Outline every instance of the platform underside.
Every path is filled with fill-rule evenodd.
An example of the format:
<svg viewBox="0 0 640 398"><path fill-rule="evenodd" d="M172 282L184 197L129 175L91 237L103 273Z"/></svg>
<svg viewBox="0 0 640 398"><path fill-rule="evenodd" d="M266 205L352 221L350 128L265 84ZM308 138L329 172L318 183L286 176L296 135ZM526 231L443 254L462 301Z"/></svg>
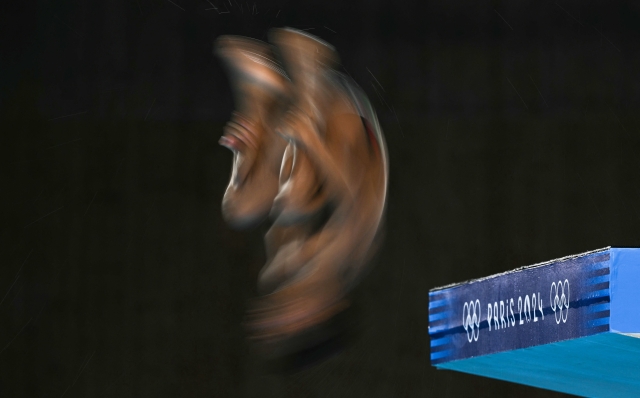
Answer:
<svg viewBox="0 0 640 398"><path fill-rule="evenodd" d="M438 364L438 368L458 371L537 387L576 395L592 397L640 397L640 339L636 336L606 332L590 336L538 346Z"/></svg>

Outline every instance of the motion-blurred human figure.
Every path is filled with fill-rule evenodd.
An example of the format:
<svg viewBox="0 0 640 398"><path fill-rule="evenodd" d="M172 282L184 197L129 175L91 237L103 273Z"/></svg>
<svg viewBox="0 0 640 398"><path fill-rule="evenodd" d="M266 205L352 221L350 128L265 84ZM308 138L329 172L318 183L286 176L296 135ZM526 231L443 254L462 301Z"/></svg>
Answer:
<svg viewBox="0 0 640 398"><path fill-rule="evenodd" d="M339 59L333 47L315 37L294 29L275 29L270 35L286 71L286 77L277 80L276 93L269 96L246 95L242 103L269 126L266 130L281 137L264 142L263 153L280 154L279 171L275 190L273 184L273 157L264 156L255 166L269 168L269 179L264 179L261 186L244 185L260 191L260 215L268 208L273 223L266 237L267 263L260 273L258 284L260 294L250 309L248 324L252 337L270 355L280 357L307 351L327 343L341 333L334 320L349 307L348 294L362 276L375 250L385 209L388 171L386 146L374 111L366 97L356 84L334 69ZM227 219L233 219L236 213L227 210L237 208L230 201L243 199L239 189L232 191L236 196L231 196L228 189L223 204ZM241 167L235 159L230 188ZM223 44L242 40L226 38L219 41L221 49ZM255 66L241 69L258 73L262 68ZM254 109L271 109L271 114L260 113ZM262 65L266 63L255 56L252 61ZM278 107L266 107L265 102L278 103ZM241 80L255 81L246 73ZM235 87L245 87L247 83L241 84L236 78ZM245 199L249 203L256 199Z"/></svg>

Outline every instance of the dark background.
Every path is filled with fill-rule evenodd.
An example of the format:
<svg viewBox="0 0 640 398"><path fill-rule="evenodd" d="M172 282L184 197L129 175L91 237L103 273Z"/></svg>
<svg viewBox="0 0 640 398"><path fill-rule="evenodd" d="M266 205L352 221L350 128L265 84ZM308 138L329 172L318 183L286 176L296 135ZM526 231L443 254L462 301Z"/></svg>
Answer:
<svg viewBox="0 0 640 398"><path fill-rule="evenodd" d="M0 397L297 397L552 396L548 391L430 368L429 360L428 289L609 245L640 244L640 179L638 171L640 88L640 8L635 1L501 1L486 2L280 1L248 3L225 0L7 1L0 16L1 185L0 298ZM365 331L349 352L293 377L269 374L245 342L240 323L264 259L261 229L238 233L221 221L220 202L230 172L231 153L216 143L234 105L227 79L212 51L212 42L219 34L240 34L263 39L270 26L304 28L335 45L347 70L375 103L388 142L391 168L386 239L374 269L356 293Z"/></svg>

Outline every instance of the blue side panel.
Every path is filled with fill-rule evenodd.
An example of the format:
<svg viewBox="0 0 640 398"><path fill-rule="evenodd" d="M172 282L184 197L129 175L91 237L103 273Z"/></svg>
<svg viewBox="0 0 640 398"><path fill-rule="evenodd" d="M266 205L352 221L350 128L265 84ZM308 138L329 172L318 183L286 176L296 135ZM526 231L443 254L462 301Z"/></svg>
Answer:
<svg viewBox="0 0 640 398"><path fill-rule="evenodd" d="M457 360L557 342L592 335L609 331L610 307L610 249L605 249L496 276L429 292L429 331L431 342L431 362L435 365Z"/></svg>
<svg viewBox="0 0 640 398"><path fill-rule="evenodd" d="M614 333L605 332L599 334L565 341L445 363L436 366L441 369L453 370L577 395L591 397L640 397L640 339Z"/></svg>
<svg viewBox="0 0 640 398"><path fill-rule="evenodd" d="M611 261L612 265L611 270L611 330L623 333L640 333L640 249L619 248L615 248L611 250Z"/></svg>

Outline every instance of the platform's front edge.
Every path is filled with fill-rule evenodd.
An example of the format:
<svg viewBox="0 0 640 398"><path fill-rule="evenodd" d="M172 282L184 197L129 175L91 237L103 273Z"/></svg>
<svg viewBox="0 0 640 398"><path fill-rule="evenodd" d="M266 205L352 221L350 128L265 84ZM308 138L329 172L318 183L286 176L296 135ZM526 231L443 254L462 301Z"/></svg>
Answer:
<svg viewBox="0 0 640 398"><path fill-rule="evenodd" d="M452 361L552 343L601 333L609 330L610 308L610 249L577 258L573 258L535 268L524 269L479 281L430 292L429 297L429 328L432 364L437 365Z"/></svg>

